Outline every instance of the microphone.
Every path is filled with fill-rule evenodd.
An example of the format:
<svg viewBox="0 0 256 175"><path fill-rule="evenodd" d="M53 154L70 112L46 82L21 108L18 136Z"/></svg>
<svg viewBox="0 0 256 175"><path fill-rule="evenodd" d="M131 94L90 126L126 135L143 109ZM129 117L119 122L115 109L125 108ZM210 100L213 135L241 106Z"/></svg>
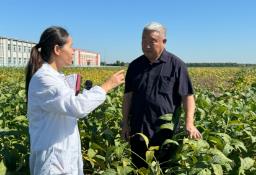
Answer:
<svg viewBox="0 0 256 175"><path fill-rule="evenodd" d="M84 86L85 84L85 89L88 90L90 90L92 88L93 82L90 80L86 80Z"/></svg>

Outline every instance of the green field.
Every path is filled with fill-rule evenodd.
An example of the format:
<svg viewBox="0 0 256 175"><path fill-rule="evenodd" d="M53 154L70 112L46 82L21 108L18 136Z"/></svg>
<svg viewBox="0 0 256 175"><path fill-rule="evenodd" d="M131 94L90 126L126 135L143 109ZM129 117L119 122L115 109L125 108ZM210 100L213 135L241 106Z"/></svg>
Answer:
<svg viewBox="0 0 256 175"><path fill-rule="evenodd" d="M103 174L107 175L136 173L139 174L150 174L155 175L162 174L193 175L228 175L252 175L256 175L256 75L256 68L227 68L189 68L189 72L195 89L196 105L197 106L195 115L196 125L203 134L203 139L198 141L188 139L183 131L177 134L172 140L168 140L166 144L178 144L179 148L173 161L177 163L177 166L171 167L164 172L161 169L158 162L154 158L154 148L149 148L146 161L149 165L149 169L137 169L132 165L130 157L130 149L127 143L120 138L120 122L122 117L121 110L123 91L123 86L116 89L109 94L105 103L91 114L87 119L80 120L79 124L82 143L82 148L84 163L84 170L85 174ZM29 156L28 123L26 116L26 108L24 84L24 70L20 68L0 68L0 175L5 173L10 174L25 175L29 174L28 160ZM88 79L93 80L94 84L101 84L110 74L122 68L70 68L63 71L67 74L74 73L80 73L84 81ZM184 120L184 113L180 116ZM171 116L165 118L169 121Z"/></svg>

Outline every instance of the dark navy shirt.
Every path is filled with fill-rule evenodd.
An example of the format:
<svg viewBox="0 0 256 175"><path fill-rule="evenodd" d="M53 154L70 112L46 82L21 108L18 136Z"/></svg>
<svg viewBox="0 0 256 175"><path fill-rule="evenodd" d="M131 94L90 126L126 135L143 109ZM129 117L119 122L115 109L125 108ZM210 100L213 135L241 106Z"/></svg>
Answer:
<svg viewBox="0 0 256 175"><path fill-rule="evenodd" d="M131 134L141 132L148 136L149 138L153 137L157 127L159 127L158 118L162 115L170 113L175 113L177 109L181 106L182 100L182 96L190 95L193 94L193 90L191 80L190 80L186 66L184 62L176 56L164 50L161 55L159 59L155 62L151 64L147 58L143 55L139 57L132 62L130 64L127 71L125 85L125 93L133 92L130 114L130 120Z"/></svg>

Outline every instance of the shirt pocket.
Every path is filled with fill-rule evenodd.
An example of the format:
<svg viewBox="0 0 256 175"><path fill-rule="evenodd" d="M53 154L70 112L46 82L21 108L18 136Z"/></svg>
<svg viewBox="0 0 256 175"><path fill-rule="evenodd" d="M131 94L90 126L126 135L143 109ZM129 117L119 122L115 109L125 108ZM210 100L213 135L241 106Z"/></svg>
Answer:
<svg viewBox="0 0 256 175"><path fill-rule="evenodd" d="M136 76L133 80L132 85L133 83L133 91L137 92L142 91L143 91L143 82L144 84L142 75L140 75Z"/></svg>
<svg viewBox="0 0 256 175"><path fill-rule="evenodd" d="M51 156L50 170L50 174L54 174L58 175L63 174L72 174L72 168L71 155L68 151L57 148L53 148L53 152ZM77 162L72 162L75 163Z"/></svg>
<svg viewBox="0 0 256 175"><path fill-rule="evenodd" d="M175 81L175 78L174 77L164 76L160 76L159 87L159 93L166 94L172 94Z"/></svg>

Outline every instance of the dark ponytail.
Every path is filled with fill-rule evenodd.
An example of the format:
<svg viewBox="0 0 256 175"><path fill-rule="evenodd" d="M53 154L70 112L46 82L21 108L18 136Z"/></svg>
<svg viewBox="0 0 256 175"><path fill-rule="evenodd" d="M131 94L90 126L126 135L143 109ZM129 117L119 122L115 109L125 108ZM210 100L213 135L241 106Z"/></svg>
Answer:
<svg viewBox="0 0 256 175"><path fill-rule="evenodd" d="M26 67L26 71L25 75L26 79L25 88L26 92L26 96L28 99L28 90L30 81L35 72L41 67L44 62L50 63L49 62L51 61L51 57L55 46L57 45L61 47L62 46L66 44L68 36L69 36L68 32L63 28L62 27L58 27L52 26L54 27L47 28L41 35L39 43L32 47L30 55L30 58Z"/></svg>

